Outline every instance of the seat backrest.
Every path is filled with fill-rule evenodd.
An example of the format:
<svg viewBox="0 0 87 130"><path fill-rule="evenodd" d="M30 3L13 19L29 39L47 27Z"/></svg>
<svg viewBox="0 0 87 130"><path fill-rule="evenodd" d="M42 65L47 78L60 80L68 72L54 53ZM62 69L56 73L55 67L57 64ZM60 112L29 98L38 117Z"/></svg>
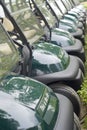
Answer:
<svg viewBox="0 0 87 130"><path fill-rule="evenodd" d="M5 17L3 17L3 25L7 32L8 31L10 32L14 30L14 26L13 25L9 19Z"/></svg>

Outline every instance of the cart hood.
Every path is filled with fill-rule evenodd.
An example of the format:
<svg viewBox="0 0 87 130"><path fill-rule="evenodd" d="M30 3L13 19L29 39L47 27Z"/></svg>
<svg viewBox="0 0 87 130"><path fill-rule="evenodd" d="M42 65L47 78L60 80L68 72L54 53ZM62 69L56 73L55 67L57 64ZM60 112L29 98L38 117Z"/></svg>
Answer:
<svg viewBox="0 0 87 130"><path fill-rule="evenodd" d="M55 72L58 72L63 70L66 69L69 64L70 57L69 56L63 49L55 45L44 42L40 42L42 43L36 45L36 47L33 51L32 66L32 76L41 75L47 74Z"/></svg>
<svg viewBox="0 0 87 130"><path fill-rule="evenodd" d="M45 130L47 128L49 130L54 127L58 113L58 100L55 94L53 94L52 89L51 91L48 87L41 83L37 81L31 79L27 77L22 77L10 75L10 76L7 77L2 84L2 89L0 92L0 116L0 128L2 128L4 130L15 130L24 129L26 130L31 128L36 130L42 129L43 124Z"/></svg>
<svg viewBox="0 0 87 130"><path fill-rule="evenodd" d="M56 28L52 30L52 35L51 40L53 43L58 45L62 47L70 46L75 45L76 41L74 37L67 31L65 31L61 29ZM56 42L57 40L57 44Z"/></svg>

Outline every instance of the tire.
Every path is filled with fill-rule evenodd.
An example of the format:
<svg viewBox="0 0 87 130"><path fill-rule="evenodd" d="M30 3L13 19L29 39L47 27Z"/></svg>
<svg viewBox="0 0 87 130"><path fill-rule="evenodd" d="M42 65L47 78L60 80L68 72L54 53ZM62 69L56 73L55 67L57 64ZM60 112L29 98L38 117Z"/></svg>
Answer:
<svg viewBox="0 0 87 130"><path fill-rule="evenodd" d="M73 129L74 127L74 115L73 108L72 104L68 98L61 94L55 93L59 101L58 114L54 129L52 130L75 130Z"/></svg>
<svg viewBox="0 0 87 130"><path fill-rule="evenodd" d="M81 127L79 119L75 113L74 114L74 130L81 130Z"/></svg>
<svg viewBox="0 0 87 130"><path fill-rule="evenodd" d="M78 117L80 116L81 106L81 102L79 96L76 92L75 90L68 86L63 84L53 83L55 84L50 84L49 86L54 89L52 90L57 93L59 93L67 97L72 103L74 111Z"/></svg>

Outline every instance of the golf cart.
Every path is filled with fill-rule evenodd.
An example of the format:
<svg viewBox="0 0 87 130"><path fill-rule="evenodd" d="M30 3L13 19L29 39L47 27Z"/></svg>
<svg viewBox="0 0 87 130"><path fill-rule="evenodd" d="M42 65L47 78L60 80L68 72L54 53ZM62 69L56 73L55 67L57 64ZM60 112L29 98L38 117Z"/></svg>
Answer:
<svg viewBox="0 0 87 130"><path fill-rule="evenodd" d="M83 78L83 74L84 68L78 59L78 58L71 56L70 56L61 48L55 45L50 44L44 41L41 38L44 33L43 32L34 19L34 18L31 11L29 11L29 8L24 8L24 10L22 5L22 10L17 11L17 12L18 13L14 12L13 13L15 17L13 18L11 14L10 16L9 13L7 9L4 5L2 1L0 1L0 3L2 6L5 12L6 17L1 19L4 27L9 33L11 38L15 43L19 51L20 55L24 56L23 57L24 63L23 65L22 62L15 68L15 72L18 73L20 73L20 64L22 64L22 67L23 73L20 74L26 75L43 82L44 83L50 86L54 91L58 92L59 90L60 83L62 83L67 84L61 86L62 93L63 92L65 91L64 95L65 95L72 99L71 97L75 98L77 99L72 101L75 103L74 107L75 112L79 115L80 109L80 104L78 100L77 96L72 94L72 89L68 87L68 89L66 85L70 85L72 88L73 86L75 90L80 89L80 85L82 84ZM8 26L5 25L6 21L6 18L10 18L8 19L12 22L9 22ZM32 54L29 59L29 53L32 52ZM32 36L31 33L33 29L34 34ZM20 49L22 45L24 47L23 50ZM30 51L29 50L32 46L32 50ZM28 31L28 32L25 36L26 33L24 32ZM30 42L31 46L30 48L29 42ZM9 29L9 27L10 23L11 25ZM29 21L28 21L30 18L30 24ZM30 27L30 30L29 31L28 30ZM72 68L72 72L70 71ZM28 47L25 46L26 44ZM22 19L26 18L25 19L25 20ZM27 13L27 17L26 15ZM32 63L32 67L31 65ZM74 64L74 68L73 66Z"/></svg>
<svg viewBox="0 0 87 130"><path fill-rule="evenodd" d="M60 94L56 94L49 88L45 85L28 77L22 76L20 74L12 73L12 72L19 63L21 60L21 58L18 51L14 45L13 41L10 38L9 34L6 32L1 23L0 24L0 37L1 35L0 42L0 130L41 130L39 129L48 130L59 130L57 129L64 130L80 130L80 127L78 119L76 115L74 115L73 108L71 103L67 98ZM23 60L22 58L22 62L23 64Z"/></svg>
<svg viewBox="0 0 87 130"><path fill-rule="evenodd" d="M80 47L81 48L85 48L81 46L83 45L80 44L81 42L78 40L74 38L73 39L73 35L72 37L71 34L64 30L63 30L56 28L56 23L57 23L55 18L51 14L49 11L50 10L47 10L41 6L40 5L40 9L37 7L36 6L38 13L39 11L39 14L41 18L40 23L42 22L41 20L45 21L44 22L44 24L42 24L44 25L40 24L45 27L43 27L45 31L45 33L47 33L47 36L49 40L49 37L47 31L48 33L48 29L50 33L50 40L52 43L60 46L64 48L62 49L65 49L68 53L69 54L78 56L84 63L85 59L84 49L83 50L83 51L81 51L82 49L80 51ZM83 52L83 57L82 55L81 57L82 53ZM83 44L84 44L84 42L82 43ZM31 3L30 4L31 6ZM73 43L75 44L72 44Z"/></svg>
<svg viewBox="0 0 87 130"><path fill-rule="evenodd" d="M51 10L52 11L55 16L56 14L57 20L58 18L61 22L61 20L65 22L66 23L70 23L75 26L77 26L77 27L82 29L84 32L84 27L82 22L80 22L78 17L80 16L76 13L74 12L71 13L73 14L68 14L66 9L61 0L56 0L58 1L54 0L50 1L52 0L45 0L47 5L48 5Z"/></svg>
<svg viewBox="0 0 87 130"><path fill-rule="evenodd" d="M81 5L79 0L72 0L72 1L74 5L74 8L75 6L78 10L82 12L86 15L87 15L87 11L82 4Z"/></svg>
<svg viewBox="0 0 87 130"><path fill-rule="evenodd" d="M61 19L60 15L58 12L58 16L55 15L54 11L49 8L45 1L35 0L36 1L32 0L28 0L33 12L37 15L37 17L41 17L42 16L46 19L47 17L48 23L49 24L51 18L51 24L53 25L54 23L54 28L53 26L51 27L52 29L55 28L53 29L58 28L65 30L69 32L76 38L81 40L84 46L85 42L84 37L83 30L78 28L78 27L73 24L68 23L67 20L65 20ZM56 8L55 10L57 10L59 12L56 7L55 6L51 6ZM38 16L39 14L41 16ZM51 3L53 2L52 0Z"/></svg>
<svg viewBox="0 0 87 130"><path fill-rule="evenodd" d="M64 1L66 0L62 0L61 2L65 8L67 13L67 14L72 15L78 18L80 22L81 21L83 24L85 28L86 25L86 16L83 12L76 8L74 6L72 2L72 0L67 1L69 0ZM58 4L58 1L55 0L57 4Z"/></svg>

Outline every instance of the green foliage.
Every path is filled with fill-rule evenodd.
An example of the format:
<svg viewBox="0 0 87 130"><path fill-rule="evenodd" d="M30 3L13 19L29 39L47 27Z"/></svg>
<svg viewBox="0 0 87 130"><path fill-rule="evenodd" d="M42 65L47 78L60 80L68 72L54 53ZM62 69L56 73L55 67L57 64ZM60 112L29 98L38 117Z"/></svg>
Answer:
<svg viewBox="0 0 87 130"><path fill-rule="evenodd" d="M84 0L80 0L80 2L84 2Z"/></svg>
<svg viewBox="0 0 87 130"><path fill-rule="evenodd" d="M85 43L86 41L85 50L86 59L85 66L85 76L84 81L81 87L81 90L78 91L78 93L80 96L84 104L85 103L87 106L87 28L86 26L86 30Z"/></svg>
<svg viewBox="0 0 87 130"><path fill-rule="evenodd" d="M82 113L86 113L87 111L87 28L86 26L86 30L85 43L86 41L85 50L86 59L85 68L85 76L84 81L81 87L81 90L78 91L79 96L80 96L83 103L81 104L84 104L85 110L86 108L85 112ZM84 117L84 121L82 125L82 127L85 129L83 130L87 130L87 116ZM84 111L84 110L83 109L83 111Z"/></svg>
<svg viewBox="0 0 87 130"><path fill-rule="evenodd" d="M81 3L87 10L87 0L82 1L84 0L82 0Z"/></svg>
<svg viewBox="0 0 87 130"><path fill-rule="evenodd" d="M85 129L87 129L87 117L85 117L83 127Z"/></svg>
<svg viewBox="0 0 87 130"><path fill-rule="evenodd" d="M78 93L80 96L82 100L86 105L87 103L87 79L84 79L84 81L82 85L81 90L78 91Z"/></svg>
<svg viewBox="0 0 87 130"><path fill-rule="evenodd" d="M86 2L87 0L80 0L80 2Z"/></svg>

